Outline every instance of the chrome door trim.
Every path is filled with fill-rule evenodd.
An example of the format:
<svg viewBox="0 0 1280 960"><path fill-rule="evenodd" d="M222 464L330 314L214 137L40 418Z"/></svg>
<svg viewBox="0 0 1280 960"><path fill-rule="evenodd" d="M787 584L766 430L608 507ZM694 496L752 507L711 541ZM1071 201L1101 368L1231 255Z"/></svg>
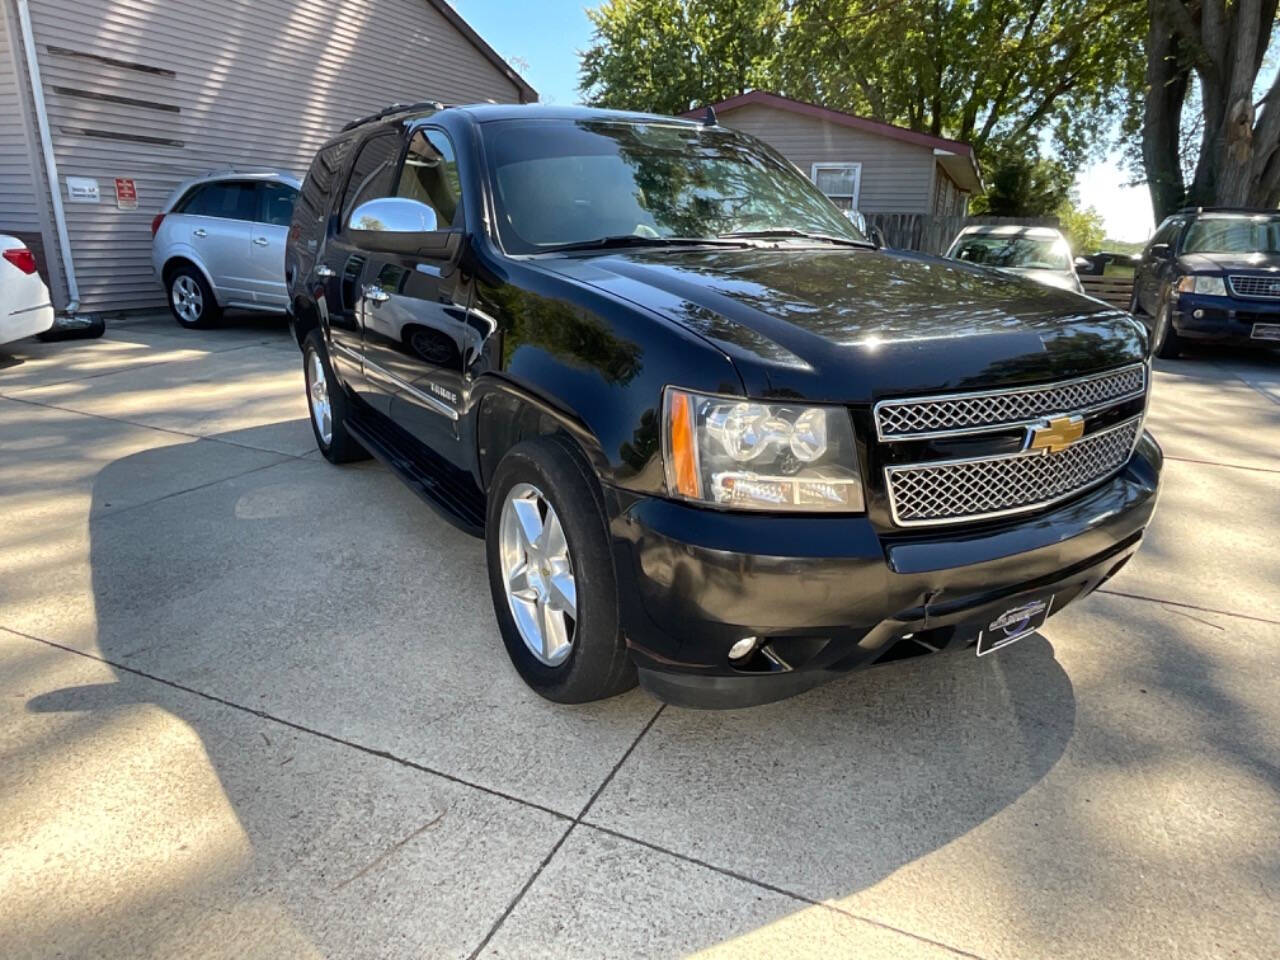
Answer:
<svg viewBox="0 0 1280 960"><path fill-rule="evenodd" d="M412 396L433 411L455 422L459 419L460 415L458 411L392 373L369 359L364 355L339 344L330 342L330 348L346 355L350 359L361 364L365 374L375 376L381 379L387 384Z"/></svg>

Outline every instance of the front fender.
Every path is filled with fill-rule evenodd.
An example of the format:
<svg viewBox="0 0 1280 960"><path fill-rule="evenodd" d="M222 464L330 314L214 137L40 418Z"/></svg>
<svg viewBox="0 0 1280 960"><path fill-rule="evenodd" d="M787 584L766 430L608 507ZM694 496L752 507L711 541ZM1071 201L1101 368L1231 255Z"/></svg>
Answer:
<svg viewBox="0 0 1280 960"><path fill-rule="evenodd" d="M711 393L741 395L744 385L729 357L698 335L630 303L518 261L508 261L478 272L470 318L484 338L470 365L471 384L465 408L474 425L482 483L486 484L498 459L514 443L528 435L563 430L577 440L603 482L640 493L661 495L665 488L661 456L661 400L664 387L674 384Z"/></svg>

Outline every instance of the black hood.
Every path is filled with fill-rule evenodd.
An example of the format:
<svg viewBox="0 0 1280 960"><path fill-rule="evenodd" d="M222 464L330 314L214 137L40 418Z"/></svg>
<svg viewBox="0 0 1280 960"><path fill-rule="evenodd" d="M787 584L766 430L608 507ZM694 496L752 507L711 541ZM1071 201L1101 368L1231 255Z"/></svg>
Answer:
<svg viewBox="0 0 1280 960"><path fill-rule="evenodd" d="M734 360L749 395L792 397L840 402L870 402L886 396L1013 385L1069 377L1143 359L1145 347L1144 329L1127 314L1095 300L996 271L920 255L871 249L781 247L675 250L668 248L636 250L607 255L541 261L561 276L592 285L654 311L706 337Z"/></svg>
<svg viewBox="0 0 1280 960"><path fill-rule="evenodd" d="M1280 267L1280 254L1270 253L1190 253L1179 256L1179 266L1184 272L1197 273L1214 273L1223 271L1238 272L1260 272L1273 271Z"/></svg>

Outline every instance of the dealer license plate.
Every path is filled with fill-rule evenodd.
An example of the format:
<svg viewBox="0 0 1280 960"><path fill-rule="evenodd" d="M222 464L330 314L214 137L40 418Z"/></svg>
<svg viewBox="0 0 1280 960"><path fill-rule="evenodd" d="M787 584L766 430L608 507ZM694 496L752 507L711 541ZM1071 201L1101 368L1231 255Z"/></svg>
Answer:
<svg viewBox="0 0 1280 960"><path fill-rule="evenodd" d="M1252 327L1251 338L1255 339L1280 341L1280 323L1254 323Z"/></svg>
<svg viewBox="0 0 1280 960"><path fill-rule="evenodd" d="M979 632L976 648L979 657L1000 649L1036 632L1044 623L1051 611L1054 597L1051 595L1017 603L1001 613L984 626Z"/></svg>

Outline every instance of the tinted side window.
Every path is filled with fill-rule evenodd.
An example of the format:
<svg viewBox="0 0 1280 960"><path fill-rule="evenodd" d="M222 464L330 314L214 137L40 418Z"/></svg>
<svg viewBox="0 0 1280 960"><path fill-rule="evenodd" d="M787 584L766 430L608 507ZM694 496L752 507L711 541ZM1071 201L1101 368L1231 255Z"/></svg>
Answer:
<svg viewBox="0 0 1280 960"><path fill-rule="evenodd" d="M1170 217L1165 220L1157 229L1150 242L1147 249L1156 244L1164 243L1168 244L1172 243L1181 224L1180 220Z"/></svg>
<svg viewBox="0 0 1280 960"><path fill-rule="evenodd" d="M393 195L394 176L402 142L398 133L386 132L374 136L362 146L353 166L342 204L342 222L344 226L352 211L358 204L368 200Z"/></svg>
<svg viewBox="0 0 1280 960"><path fill-rule="evenodd" d="M286 227L290 224L298 192L286 184L270 182L259 183L257 222Z"/></svg>
<svg viewBox="0 0 1280 960"><path fill-rule="evenodd" d="M443 229L461 222L461 187L456 159L451 143L443 133L433 130L417 132L411 140L402 170L396 195L420 201L436 210L438 226Z"/></svg>
<svg viewBox="0 0 1280 960"><path fill-rule="evenodd" d="M255 184L250 182L222 181L198 186L186 195L175 208L175 212L191 215L250 221L256 218Z"/></svg>

